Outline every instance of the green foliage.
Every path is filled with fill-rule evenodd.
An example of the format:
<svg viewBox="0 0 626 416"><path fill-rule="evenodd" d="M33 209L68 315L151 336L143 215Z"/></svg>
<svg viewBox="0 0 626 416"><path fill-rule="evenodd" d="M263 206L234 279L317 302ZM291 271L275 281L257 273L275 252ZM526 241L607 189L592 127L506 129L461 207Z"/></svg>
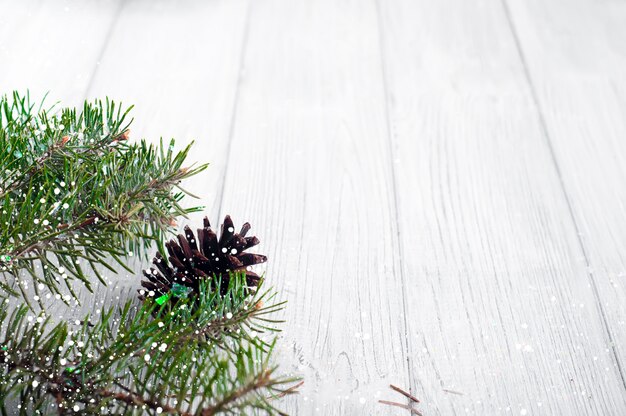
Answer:
<svg viewBox="0 0 626 416"><path fill-rule="evenodd" d="M160 305L148 299L138 310L130 300L122 308L112 307L93 317L85 317L81 325L57 324L52 326L50 317L31 315L27 307L19 307L10 313L6 302L0 306L0 326L7 328L5 337L0 343L0 409L4 415L11 400L20 402L20 414L116 414L131 415L164 413L182 415L242 414L257 408L271 414L280 414L274 405L276 397L292 392L287 386L294 380L274 377L276 369L270 364L274 343L274 339L262 340L276 329L269 324L265 316L281 306L271 302L273 293L259 290L255 295L245 288L245 275L232 275L227 293L223 297L209 286L203 286L199 297Z"/></svg>
<svg viewBox="0 0 626 416"><path fill-rule="evenodd" d="M111 263L132 272L127 263L128 255L146 255L145 249L155 244L162 250L163 234L173 230L176 218L198 209L182 207L181 200L186 193L179 182L205 169L206 165L191 167L183 165L191 147L175 152L173 142L156 146L129 140L128 112L110 101L86 103L80 112L74 109L44 109L31 103L28 96L0 97L0 359L0 414L7 415L17 402L20 415L76 414L93 415L109 414L124 415L159 414L190 415L241 414L262 410L269 414L281 414L275 407L275 398L293 393L292 380L278 377L272 359L277 321L268 316L282 307L273 292L247 287L245 274L230 274L227 292L221 295L217 277L200 287L199 294L192 296L174 285L170 292L157 298L145 293L146 301L138 307L139 299L128 300L123 306L111 306L72 323L55 321L40 303L39 314L27 302L27 291L46 289L59 299L66 290L73 294L76 281L90 289L92 275L106 283L98 268L117 270Z"/></svg>
<svg viewBox="0 0 626 416"><path fill-rule="evenodd" d="M29 102L29 98L14 94L12 100L0 97L0 225L0 289L14 295L20 290L24 293L27 285L25 279L17 279L20 272L27 272L35 289L41 283L54 293L59 293L62 285L73 291L73 281L78 279L90 289L87 272L91 271L104 283L96 266L101 265L113 271L109 258L125 268L124 258L130 253L142 253L142 249L162 240L163 233L171 229L177 217L198 209L184 209L179 202L185 193L179 182L203 170L207 165L186 168L183 164L191 147L174 153L174 142L153 146L144 141L133 143L128 142L129 129L128 112L110 101L85 104L81 113L74 109L42 110Z"/></svg>

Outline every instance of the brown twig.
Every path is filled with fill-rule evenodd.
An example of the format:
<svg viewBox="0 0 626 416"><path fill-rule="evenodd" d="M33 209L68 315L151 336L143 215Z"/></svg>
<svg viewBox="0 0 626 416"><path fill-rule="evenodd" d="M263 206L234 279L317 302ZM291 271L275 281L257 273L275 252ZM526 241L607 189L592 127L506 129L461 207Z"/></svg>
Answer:
<svg viewBox="0 0 626 416"><path fill-rule="evenodd" d="M410 412L419 416L422 416L422 413L420 412L411 405L402 404L385 400L379 400L379 403L383 404L402 408L410 411ZM397 386L390 384L389 387L393 390L401 394L407 398L413 403L419 403L420 401L416 397Z"/></svg>
<svg viewBox="0 0 626 416"><path fill-rule="evenodd" d="M169 414L173 414L181 416L192 416L192 414L172 407L164 403L161 403L155 400L146 399L140 395L127 389L127 393L115 392L108 390L104 390L99 393L103 396L113 398L111 399L133 405L145 406L153 410L161 408L164 413Z"/></svg>
<svg viewBox="0 0 626 416"><path fill-rule="evenodd" d="M296 390L300 388L304 383L304 381L302 381L290 387L278 394L273 397L276 398L281 398L286 396L292 394L296 393Z"/></svg>
<svg viewBox="0 0 626 416"><path fill-rule="evenodd" d="M392 384L390 384L390 388L408 398L412 401L416 403L418 403L421 401L418 399L414 396L398 387Z"/></svg>
<svg viewBox="0 0 626 416"><path fill-rule="evenodd" d="M15 191L19 188L27 183L34 175L36 173L41 170L44 164L47 160L51 159L55 151L59 149L64 147L69 140L69 136L64 136L61 140L56 143L52 144L43 154L34 161L34 165L24 172L23 177L15 182L1 193L0 194L0 198L10 193Z"/></svg>
<svg viewBox="0 0 626 416"><path fill-rule="evenodd" d="M383 404L397 407L402 408L408 410L413 414L415 414L419 416L423 416L421 412L420 412L416 409L410 406L404 404L383 400L379 400L379 403Z"/></svg>
<svg viewBox="0 0 626 416"><path fill-rule="evenodd" d="M255 379L246 385L232 392L214 405L202 410L200 414L202 416L213 416L223 411L227 411L229 404L233 403L253 392L269 385L273 382L271 370L265 370Z"/></svg>

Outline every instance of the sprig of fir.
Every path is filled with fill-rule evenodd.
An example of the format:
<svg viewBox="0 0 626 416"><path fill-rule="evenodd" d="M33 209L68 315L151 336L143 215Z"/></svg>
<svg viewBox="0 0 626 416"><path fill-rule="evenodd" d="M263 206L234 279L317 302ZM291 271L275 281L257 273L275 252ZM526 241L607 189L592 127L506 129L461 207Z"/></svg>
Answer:
<svg viewBox="0 0 626 416"><path fill-rule="evenodd" d="M267 324L266 314L280 308L281 304L272 302L273 292L258 290L256 295L245 290L245 274L231 275L228 292L224 295L204 284L199 297L171 300L161 305L149 298L139 307L131 300L121 307L111 307L96 317L84 317L82 326L74 327L67 323L53 324L51 318L41 314L35 317L26 307L18 307L11 312L7 302L0 304L0 326L9 329L0 343L0 411L6 414L8 405L17 401L22 415L38 414L135 415L147 414L200 415L231 414L257 409L272 414L283 414L275 407L275 399L294 392L288 387L296 380L278 376L276 368L271 363L275 340L270 336L277 328ZM269 306L260 306L265 299Z"/></svg>
<svg viewBox="0 0 626 416"><path fill-rule="evenodd" d="M21 292L27 300L28 281L23 277L28 276L35 291L42 286L54 294L60 294L64 286L74 295L74 281L78 280L91 290L88 273L94 273L101 282L106 282L99 272L99 266L115 271L111 263L126 267L125 256L140 253L154 242L160 243L164 234L176 224L176 218L199 209L185 208L179 203L186 192L180 185L181 181L202 171L207 165L189 166L183 165L191 147L175 152L173 141L155 146L144 141L130 142L129 133L128 109L124 110L112 101L85 103L81 111L74 109L44 109L31 103L29 97L14 93L12 97L0 97L0 225L0 290L13 295Z"/></svg>

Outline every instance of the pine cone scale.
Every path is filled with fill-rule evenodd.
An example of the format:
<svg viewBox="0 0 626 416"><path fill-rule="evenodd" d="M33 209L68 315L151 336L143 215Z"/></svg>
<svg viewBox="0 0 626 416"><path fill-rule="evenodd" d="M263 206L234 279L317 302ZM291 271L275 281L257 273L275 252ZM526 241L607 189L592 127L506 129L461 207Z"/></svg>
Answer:
<svg viewBox="0 0 626 416"><path fill-rule="evenodd" d="M208 218L204 218L203 222L204 228L198 229L195 236L189 227L184 227L184 234L179 235L165 244L169 256L166 261L158 252L153 261L155 268L143 272L147 280L142 281L142 286L150 292L157 298L171 292L175 284L190 288L194 292L198 293L201 281L209 281L214 288L219 284L220 293L224 294L228 288L230 277L230 273L237 272L245 273L247 285L251 287L258 286L261 279L257 274L251 271L250 267L267 261L267 256L243 252L259 243L258 238L245 236L251 228L249 223L244 223L239 234L235 232L233 222L230 216L226 216L221 227L220 237L212 230ZM142 290L140 298L145 298L145 290ZM175 298L176 293L172 292Z"/></svg>

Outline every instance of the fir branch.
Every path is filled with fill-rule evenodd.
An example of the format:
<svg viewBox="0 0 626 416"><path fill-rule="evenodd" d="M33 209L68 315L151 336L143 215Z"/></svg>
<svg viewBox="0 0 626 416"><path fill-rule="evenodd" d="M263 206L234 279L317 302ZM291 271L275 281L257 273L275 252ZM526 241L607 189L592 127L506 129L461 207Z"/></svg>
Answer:
<svg viewBox="0 0 626 416"><path fill-rule="evenodd" d="M277 321L269 316L285 304L275 301L275 292L262 290L259 276L242 268L239 272L208 280L194 288L194 297L156 301L147 293L140 308L130 300L120 307L112 307L76 321L76 326L66 322L56 323L43 312L35 316L27 305L14 305L0 299L0 413L5 414L12 400L18 402L20 415L39 414L131 415L148 414L198 415L231 414L255 409L278 415L274 399L296 392L293 379L278 377L272 362ZM62 285L73 295L74 280L79 280L90 290L90 271L103 283L98 267L114 270L111 260L130 271L125 259L131 254L141 254L155 241L161 247L164 234L176 226L175 219L198 209L182 207L181 200L186 193L179 183L207 166L184 166L190 147L174 153L174 142L152 146L143 141L130 143L126 110L109 101L85 104L80 112L74 109L43 110L30 102L30 98L16 93L0 99L0 224L0 288L11 294L21 292L26 303L31 282L38 300L42 287L61 298ZM264 262L264 255L240 254L229 261L238 266ZM245 223L240 236L236 235L238 251L259 243L255 237L242 238L250 225ZM205 237L214 238L206 220Z"/></svg>
<svg viewBox="0 0 626 416"><path fill-rule="evenodd" d="M0 289L13 295L28 292L26 281L20 277L23 273L30 275L33 287L42 284L54 294L61 295L62 284L73 294L73 280L80 280L91 291L87 270L93 272L105 284L97 269L101 266L114 271L109 259L121 267L126 267L124 258L129 254L145 255L144 250L154 242L161 242L164 234L172 230L177 218L198 208L184 208L179 204L186 191L179 187L181 181L202 171L206 166L183 166L190 147L174 153L174 143L150 145L143 141L132 144L129 140L129 123L125 121L128 113L112 102L86 103L80 113L73 109L38 112L27 96L15 94L11 98L0 98L0 162L4 168L0 174L0 220L5 226L0 232Z"/></svg>
<svg viewBox="0 0 626 416"><path fill-rule="evenodd" d="M5 338L0 343L0 410L5 410L9 399L17 400L24 411L65 414L75 413L77 408L82 414L141 414L145 411L178 415L201 415L230 414L239 410L257 408L272 414L280 414L273 402L273 397L293 391L286 387L294 380L275 376L276 369L270 364L274 342L262 342L256 337L233 337L229 342L237 348L226 349L199 335L197 330L208 323L208 315L215 322L234 311L233 305L243 305L250 298L233 300L242 296L237 287L246 279L240 275L231 277L230 288L225 296L213 297L211 289L205 286L201 295L221 303L198 303L193 299L182 299L174 305L160 305L148 300L138 310L130 300L121 308L111 308L101 313L97 321L88 325L90 318L86 316L78 330L65 323L54 324L42 315L34 318L25 307L17 307L10 315L7 301L0 304L0 326L7 329ZM224 331L226 337L235 331Z"/></svg>

